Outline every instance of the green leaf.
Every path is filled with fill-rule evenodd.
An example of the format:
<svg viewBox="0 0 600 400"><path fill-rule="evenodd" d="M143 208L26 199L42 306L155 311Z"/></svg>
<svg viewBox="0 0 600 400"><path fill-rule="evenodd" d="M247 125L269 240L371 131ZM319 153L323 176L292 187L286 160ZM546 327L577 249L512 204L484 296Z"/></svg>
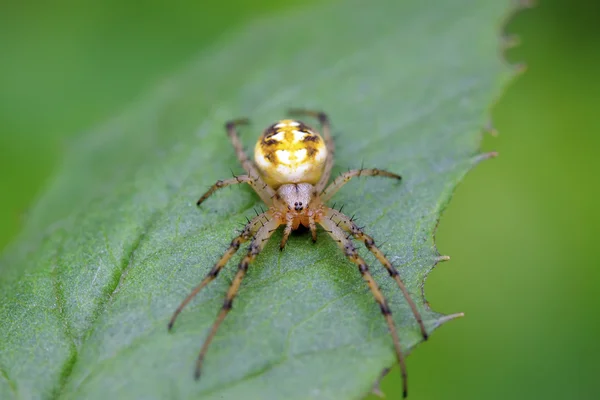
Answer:
<svg viewBox="0 0 600 400"><path fill-rule="evenodd" d="M392 342L378 308L358 272L322 230L315 246L307 234L293 234L284 253L278 251L279 232L251 267L233 309L209 349L201 382L192 380L194 361L235 271L235 261L184 311L171 334L165 329L172 311L225 250L238 227L260 202L248 186L221 191L197 209L194 202L210 183L241 171L222 127L225 120L249 115L255 124L241 134L249 149L263 127L281 117L289 106L327 110L332 119L337 145L335 173L363 164L402 173L402 183L376 178L359 178L340 191L335 200L356 216L399 269L431 332L446 319L429 308L421 294L424 281L439 255L432 240L436 224L457 183L482 157L478 150L487 110L513 73L500 57L499 27L510 8L507 0L437 2L434 6L418 1L354 1L321 4L262 19L222 40L140 102L105 125L80 136L29 217L21 236L2 258L0 288L0 398L93 398L320 399L359 398L369 391L382 369L396 363ZM372 256L361 249L391 305L404 349L410 349L421 341L418 327L394 282Z"/></svg>

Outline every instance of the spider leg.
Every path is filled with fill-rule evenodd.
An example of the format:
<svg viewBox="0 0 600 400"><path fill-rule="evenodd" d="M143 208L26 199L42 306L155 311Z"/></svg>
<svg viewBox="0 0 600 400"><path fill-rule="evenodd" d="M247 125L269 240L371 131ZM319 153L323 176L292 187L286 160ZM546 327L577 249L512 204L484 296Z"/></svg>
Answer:
<svg viewBox="0 0 600 400"><path fill-rule="evenodd" d="M233 239L229 247L223 255L217 262L202 281L196 286L177 308L173 314L168 325L168 329L171 330L177 317L189 302L197 295L199 291L215 279L218 275L222 268L224 268L229 260L237 251L241 244L251 239L254 234L271 219L271 215L267 212L257 216L247 223L240 235Z"/></svg>
<svg viewBox="0 0 600 400"><path fill-rule="evenodd" d="M224 180L218 180L215 184L211 186L207 192L202 195L196 204L199 206L217 190L234 184L247 183L251 186L261 199L264 202L268 205L272 205L272 199L275 193L266 183L262 182L262 184L256 179L246 175L241 175L230 179Z"/></svg>
<svg viewBox="0 0 600 400"><path fill-rule="evenodd" d="M373 253L378 260L386 269L391 277L395 280L411 309L413 314L419 325L423 339L428 340L428 334L426 330L421 316L416 306L398 273L396 269L376 245L372 237L366 234L346 215L336 210L329 208L325 215L338 226L347 232L351 233L356 239L362 241L365 245L367 249Z"/></svg>
<svg viewBox="0 0 600 400"><path fill-rule="evenodd" d="M282 239L280 245L280 250L282 251L285 247L293 228L293 218L291 214L290 215L289 213L286 221L286 225L284 230Z"/></svg>
<svg viewBox="0 0 600 400"><path fill-rule="evenodd" d="M242 166L251 177L259 176L257 169L253 162L249 159L244 151L243 146L239 138L237 131L237 127L243 125L248 125L250 121L246 118L240 118L238 119L229 121L225 123L225 128L235 150L238 159Z"/></svg>
<svg viewBox="0 0 600 400"><path fill-rule="evenodd" d="M327 150L327 158L323 173L319 181L316 185L317 192L320 193L326 186L329 180L333 166L335 150L335 144L331 134L330 122L328 116L323 112L301 109L292 109L288 112L293 115L305 115L319 119L321 133L323 134Z"/></svg>
<svg viewBox="0 0 600 400"><path fill-rule="evenodd" d="M269 220L259 228L250 245L247 253L238 266L238 270L226 294L223 305L209 333L202 346L197 360L195 372L195 378L199 379L201 372L203 361L208 348L216 333L220 325L232 308L233 301L239 289L243 279L250 265L263 248L270 237L280 224L280 219L274 218Z"/></svg>
<svg viewBox="0 0 600 400"><path fill-rule="evenodd" d="M318 221L338 244L350 261L357 265L359 271L366 282L375 298L386 321L392 337L398 361L403 379L403 394L405 398L407 394L407 374L405 360L401 349L397 331L392 318L390 309L385 298L373 278L366 263L359 255L351 241L340 227L328 217Z"/></svg>
<svg viewBox="0 0 600 400"><path fill-rule="evenodd" d="M264 181L261 177L253 161L249 159L247 155L244 151L243 146L239 138L237 131L237 126L249 124L249 120L245 118L242 118L230 121L225 124L225 128L235 150L237 158L248 175L256 181L256 187L261 189L264 192L269 195L269 200L276 194ZM259 194L264 201L263 195ZM270 202L266 203L270 205Z"/></svg>
<svg viewBox="0 0 600 400"><path fill-rule="evenodd" d="M334 194L349 181L354 177L367 176L379 176L393 178L401 181L401 176L384 170L373 168L375 169L364 169L360 168L362 169L357 169L348 171L340 175L322 192L321 197L322 201L325 202L329 201Z"/></svg>
<svg viewBox="0 0 600 400"><path fill-rule="evenodd" d="M313 243L316 243L317 239L317 228L314 217L310 215L309 220L309 227L311 232L312 238Z"/></svg>

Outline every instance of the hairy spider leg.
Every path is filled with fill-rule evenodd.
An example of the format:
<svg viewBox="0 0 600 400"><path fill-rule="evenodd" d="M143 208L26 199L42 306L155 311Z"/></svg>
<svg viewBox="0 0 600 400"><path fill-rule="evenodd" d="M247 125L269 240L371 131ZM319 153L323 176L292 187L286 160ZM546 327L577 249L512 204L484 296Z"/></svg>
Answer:
<svg viewBox="0 0 600 400"><path fill-rule="evenodd" d="M316 118L320 124L320 131L324 138L327 149L327 157L325 166L321 178L315 186L319 194L324 189L328 182L330 177L334 162L335 146L334 141L331 135L331 130L328 116L324 112L301 109L292 109L288 112L293 115L305 115Z"/></svg>
<svg viewBox="0 0 600 400"><path fill-rule="evenodd" d="M280 250L283 250L285 247L291 233L293 229L293 218L292 214L288 214L286 221L284 230L282 238L280 245Z"/></svg>
<svg viewBox="0 0 600 400"><path fill-rule="evenodd" d="M428 335L421 316L404 283L400 277L397 270L375 244L373 238L365 233L346 215L336 210L329 208L326 212L325 216L331 219L334 223L345 231L352 234L358 240L362 241L367 249L373 253L379 262L385 267L389 274L396 282L411 309L413 314L419 325L423 339L427 341Z"/></svg>
<svg viewBox="0 0 600 400"><path fill-rule="evenodd" d="M263 182L263 186L255 179L247 175L241 175L225 180L219 180L209 188L209 190L202 195L196 204L199 206L217 190L231 185L243 183L248 183L260 197L262 201L268 205L272 204L272 198L275 192Z"/></svg>
<svg viewBox="0 0 600 400"><path fill-rule="evenodd" d="M244 169L247 173L249 177L254 179L255 183L253 187L266 204L271 204L271 200L275 193L273 189L267 185L260 175L253 161L248 158L243 148L237 132L237 126L249 124L249 120L245 118L242 118L230 121L225 124L226 131L235 150L238 159ZM265 200L262 196L266 194L270 196ZM256 189L260 187L261 193Z"/></svg>
<svg viewBox="0 0 600 400"><path fill-rule="evenodd" d="M249 125L250 121L246 118L240 118L226 122L225 127L226 131L235 150L237 158L246 172L252 177L259 176L258 171L255 166L253 162L249 159L244 151L243 146L239 138L237 131L237 126L244 126Z"/></svg>
<svg viewBox="0 0 600 400"><path fill-rule="evenodd" d="M377 176L393 178L398 180L402 180L401 176L394 173L379 169L374 168L372 169L364 169L360 168L362 169L357 169L348 171L338 176L321 194L321 200L325 202L329 201L335 193L349 181L354 177L367 176Z"/></svg>
<svg viewBox="0 0 600 400"><path fill-rule="evenodd" d="M337 243L349 260L358 266L359 271L369 287L376 301L379 305L382 313L386 321L392 337L395 349L403 380L403 396L407 397L407 372L404 357L401 349L397 331L392 318L390 309L384 296L372 276L366 263L359 255L351 241L346 235L342 229L338 227L336 223L329 218L324 218L318 221Z"/></svg>
<svg viewBox="0 0 600 400"><path fill-rule="evenodd" d="M185 307L200 291L203 288L215 279L219 273L226 265L230 259L238 250L241 245L251 239L262 227L267 225L271 221L272 217L269 211L257 216L247 223L239 236L235 237L231 242L230 246L219 260L215 264L205 277L190 293L183 301L174 312L168 325L168 329L171 330L177 317Z"/></svg>
<svg viewBox="0 0 600 400"><path fill-rule="evenodd" d="M260 227L253 238L246 255L241 261L238 266L238 270L226 294L223 305L209 333L202 346L196 363L195 378L199 379L201 372L203 361L208 348L220 325L232 308L233 301L237 293L249 266L264 247L267 241L276 230L281 223L279 218L273 218Z"/></svg>
<svg viewBox="0 0 600 400"><path fill-rule="evenodd" d="M313 244L314 243L317 241L317 227L316 225L314 216L309 216L309 227L311 232Z"/></svg>

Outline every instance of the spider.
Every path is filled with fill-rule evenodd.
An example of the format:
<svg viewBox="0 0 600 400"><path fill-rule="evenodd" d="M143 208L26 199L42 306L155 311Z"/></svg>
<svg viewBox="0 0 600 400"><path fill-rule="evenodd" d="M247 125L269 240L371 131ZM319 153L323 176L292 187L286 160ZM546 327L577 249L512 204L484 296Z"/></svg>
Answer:
<svg viewBox="0 0 600 400"><path fill-rule="evenodd" d="M227 292L221 309L201 349L196 363L195 378L199 379L205 354L220 325L229 312L248 268L280 225L285 225L280 246L282 251L292 231L298 229L301 225L310 229L313 242L317 241L317 224L321 225L338 245L350 261L355 264L377 302L390 330L403 381L403 395L407 394L407 376L406 367L397 332L386 300L372 276L366 263L358 253L350 238L352 236L363 243L385 268L398 285L410 307L425 340L428 336L421 317L396 269L375 244L373 239L354 223L353 219L326 204L338 190L354 177L367 176L380 176L400 180L402 176L380 169L362 169L350 170L340 175L328 185L334 161L334 142L330 133L330 124L326 113L307 110L291 110L291 114L317 118L324 137L300 121L288 119L281 120L266 129L256 143L254 163L245 155L236 127L250 123L244 118L226 122L225 128L235 150L238 159L247 174L216 182L197 202L198 207L217 190L232 185L243 183L249 184L268 207L266 211L249 220L240 234L232 240L229 247L204 278L183 301L175 311L168 325L170 331L176 319L185 306L208 284L213 281L244 242L250 241L247 253L238 266L237 272Z"/></svg>

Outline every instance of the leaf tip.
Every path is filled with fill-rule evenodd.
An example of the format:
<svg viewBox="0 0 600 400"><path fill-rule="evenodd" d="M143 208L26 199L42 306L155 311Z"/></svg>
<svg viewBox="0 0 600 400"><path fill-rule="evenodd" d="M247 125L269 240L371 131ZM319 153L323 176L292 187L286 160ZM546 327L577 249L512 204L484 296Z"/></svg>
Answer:
<svg viewBox="0 0 600 400"><path fill-rule="evenodd" d="M537 5L535 0L516 0L515 2L517 9L526 9L535 7Z"/></svg>
<svg viewBox="0 0 600 400"><path fill-rule="evenodd" d="M451 259L450 256L446 255L441 255L435 258L435 260L436 264L440 262L450 261L449 260Z"/></svg>
<svg viewBox="0 0 600 400"><path fill-rule="evenodd" d="M511 66L513 75L515 78L521 75L526 72L527 68L528 68L526 63L522 62L520 62L515 64L514 64Z"/></svg>
<svg viewBox="0 0 600 400"><path fill-rule="evenodd" d="M501 37L501 47L503 51L505 51L511 49L520 45L521 44L521 40L519 35L513 34L503 34Z"/></svg>
<svg viewBox="0 0 600 400"><path fill-rule="evenodd" d="M436 328L452 320L464 317L465 316L464 312L461 312L457 313L446 315L437 320Z"/></svg>
<svg viewBox="0 0 600 400"><path fill-rule="evenodd" d="M493 126L493 123L491 119L485 124L484 129L484 131L494 137L497 137L499 133L498 133L497 129Z"/></svg>
<svg viewBox="0 0 600 400"><path fill-rule="evenodd" d="M478 154L472 159L472 163L475 165L479 164L481 162L489 159L498 157L499 153L495 151L491 151L491 152L482 153Z"/></svg>
<svg viewBox="0 0 600 400"><path fill-rule="evenodd" d="M383 378L388 374L391 369L389 368L385 368L381 371L380 375L374 383L371 392L374 395L380 398L385 398L385 394L382 391L380 385Z"/></svg>

